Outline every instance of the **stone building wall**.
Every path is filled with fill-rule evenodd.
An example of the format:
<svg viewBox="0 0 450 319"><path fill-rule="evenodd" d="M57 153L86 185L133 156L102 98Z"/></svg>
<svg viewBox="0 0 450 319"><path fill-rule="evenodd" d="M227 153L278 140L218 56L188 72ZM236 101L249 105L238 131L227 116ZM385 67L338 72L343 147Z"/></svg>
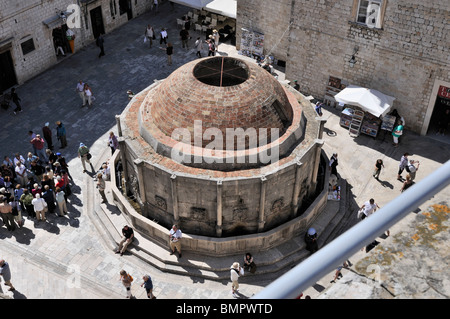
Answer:
<svg viewBox="0 0 450 319"><path fill-rule="evenodd" d="M237 0L237 6L236 29L236 49L240 50L240 41L243 28L259 32L264 33L264 54L270 54L275 56L279 59L285 61L288 59L286 49L289 44L287 36L289 32L289 25L291 17L291 0L278 0L274 1L258 0Z"/></svg>
<svg viewBox="0 0 450 319"><path fill-rule="evenodd" d="M10 51L17 80L17 84L21 84L57 63L57 59L53 42L52 32L53 28L62 24L62 20L48 26L43 22L51 20L62 11L67 11L68 6L78 2L71 0L29 0L25 1L0 1L0 52ZM120 15L119 0L97 0L81 6L81 28L72 28L76 35L75 44L75 52L95 40L93 35L90 15L89 11L101 5L102 16L105 32L108 33L127 22L127 13ZM150 2L145 0L132 1L133 18L150 9ZM21 46L22 42L33 39L35 49L24 55ZM116 12L111 12L111 5L116 2Z"/></svg>
<svg viewBox="0 0 450 319"><path fill-rule="evenodd" d="M154 165L143 163L142 173L139 173L135 160L138 155L131 152L131 147L127 146L126 162L129 176L136 176L140 181L139 185L144 199L142 214L152 220L156 220L160 224L169 228L174 221L176 211L179 217L179 222L187 232L209 236L216 236L218 197L218 179L175 173ZM261 203L261 175L250 178L228 178L221 181L222 192L222 221L223 237L232 234L246 234L258 232ZM293 197L296 177L297 163L291 163L272 174L266 175L264 209L264 231L271 229L293 218ZM306 151L303 155L299 178L300 183L299 198L299 204L308 195L311 182L311 173L314 169L316 149L321 147L316 145ZM129 189L133 192L133 181L129 181Z"/></svg>
<svg viewBox="0 0 450 319"><path fill-rule="evenodd" d="M354 6L357 0L293 0L290 18L283 18L287 21L292 20L289 32L281 42L288 45L281 46L286 52L274 54L276 58L281 59L287 55L286 78L299 80L301 91L319 98L324 96L329 76L337 77L351 84L373 88L396 98L394 106L406 120L406 128L418 133L425 132L429 119L426 115L434 105L429 101L434 98L431 93L437 82L450 85L450 63L449 18L448 1L442 0L423 1L415 0L393 0L387 1L381 28L377 29L355 23ZM238 8L242 10L237 16L243 18L251 14L260 14L252 19L259 22L258 27L265 35L278 27L273 20L266 19L253 7L257 1L238 1ZM352 69L349 62L355 47L359 48L355 56L358 61ZM279 1L269 0L264 2L264 7L281 5ZM286 12L281 10L273 16L282 16ZM270 42L265 42L265 49L270 49Z"/></svg>

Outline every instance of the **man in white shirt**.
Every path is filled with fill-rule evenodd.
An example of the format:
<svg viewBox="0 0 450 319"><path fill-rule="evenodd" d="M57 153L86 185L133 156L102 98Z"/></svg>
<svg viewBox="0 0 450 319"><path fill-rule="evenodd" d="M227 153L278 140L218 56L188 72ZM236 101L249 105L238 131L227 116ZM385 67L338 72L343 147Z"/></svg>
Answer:
<svg viewBox="0 0 450 319"><path fill-rule="evenodd" d="M21 186L26 187L28 180L27 173L25 165L22 164L22 162L18 161L16 165L16 166L15 170L18 182Z"/></svg>
<svg viewBox="0 0 450 319"><path fill-rule="evenodd" d="M182 233L180 229L179 230L177 225L173 225L172 229L170 231L170 247L172 251L169 255L173 255L175 253L175 249L177 250L179 254L179 258L183 257L182 256L181 251L181 245L180 240L182 237Z"/></svg>
<svg viewBox="0 0 450 319"><path fill-rule="evenodd" d="M372 214L378 209L376 208L380 208L374 201L373 197L372 199L371 199L363 204L361 208L362 211L363 209L363 215L362 213L361 219L363 219L370 216Z"/></svg>
<svg viewBox="0 0 450 319"><path fill-rule="evenodd" d="M34 206L34 210L36 214L36 217L38 221L40 220L45 221L45 207L47 207L47 205L44 199L40 197L40 194L38 193L34 196L36 196L32 201L32 205Z"/></svg>
<svg viewBox="0 0 450 319"><path fill-rule="evenodd" d="M15 168L16 167L18 162L22 162L20 163L25 164L25 160L23 156L18 153L16 153L14 159L13 158L14 164Z"/></svg>
<svg viewBox="0 0 450 319"><path fill-rule="evenodd" d="M77 91L79 95L82 100L83 104L82 105L83 108L86 104L86 96L84 92L84 82L81 80L80 79L76 87L76 91Z"/></svg>
<svg viewBox="0 0 450 319"><path fill-rule="evenodd" d="M161 45L164 41L165 44L167 44L167 39L168 35L166 30L163 27L160 33L161 38L160 39L160 43Z"/></svg>

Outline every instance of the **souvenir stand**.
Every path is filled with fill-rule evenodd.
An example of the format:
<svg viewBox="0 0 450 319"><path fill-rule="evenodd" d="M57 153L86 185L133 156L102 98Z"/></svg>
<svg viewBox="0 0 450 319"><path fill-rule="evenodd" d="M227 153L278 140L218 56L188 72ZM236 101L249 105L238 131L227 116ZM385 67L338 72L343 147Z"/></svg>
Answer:
<svg viewBox="0 0 450 319"><path fill-rule="evenodd" d="M241 48L239 54L250 57L254 58L263 56L264 44L264 34L259 32L242 28L241 43Z"/></svg>
<svg viewBox="0 0 450 319"><path fill-rule="evenodd" d="M354 115L357 113L364 114L363 118L358 128L359 132L376 138L380 130L380 129L392 131L393 126L391 116L386 115L392 106L393 102L395 98L386 95L375 90L350 85L334 96L335 100L340 103L344 103L347 105L341 113L340 120L340 125L349 128L353 128L356 126L352 123L355 122ZM394 125L395 123L395 116L394 118Z"/></svg>
<svg viewBox="0 0 450 319"><path fill-rule="evenodd" d="M368 112L366 112L364 116L364 117L361 128L361 133L374 137L376 137L378 134L380 127L382 121L378 118Z"/></svg>
<svg viewBox="0 0 450 319"><path fill-rule="evenodd" d="M352 121L353 116L354 112L354 109L347 107L346 109L345 107L341 113L340 120L340 125L344 127L349 128Z"/></svg>

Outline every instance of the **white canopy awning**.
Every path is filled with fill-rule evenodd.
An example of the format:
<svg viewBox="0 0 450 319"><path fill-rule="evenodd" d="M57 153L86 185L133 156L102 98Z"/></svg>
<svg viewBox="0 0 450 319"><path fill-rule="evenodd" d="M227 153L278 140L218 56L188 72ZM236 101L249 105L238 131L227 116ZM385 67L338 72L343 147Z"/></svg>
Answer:
<svg viewBox="0 0 450 319"><path fill-rule="evenodd" d="M386 115L392 107L395 98L384 94L376 90L357 86L353 85L350 85L344 89L333 97L337 102L358 106L362 109L378 117Z"/></svg>
<svg viewBox="0 0 450 319"><path fill-rule="evenodd" d="M172 2L176 3L190 7L200 10L204 8L206 4L212 1L213 0L169 0Z"/></svg>
<svg viewBox="0 0 450 319"><path fill-rule="evenodd" d="M231 18L236 19L237 4L237 0L171 0L169 1L197 9L201 10L202 9Z"/></svg>
<svg viewBox="0 0 450 319"><path fill-rule="evenodd" d="M237 4L237 0L213 0L211 1L210 2L206 4L204 9L221 15L235 19L236 19Z"/></svg>

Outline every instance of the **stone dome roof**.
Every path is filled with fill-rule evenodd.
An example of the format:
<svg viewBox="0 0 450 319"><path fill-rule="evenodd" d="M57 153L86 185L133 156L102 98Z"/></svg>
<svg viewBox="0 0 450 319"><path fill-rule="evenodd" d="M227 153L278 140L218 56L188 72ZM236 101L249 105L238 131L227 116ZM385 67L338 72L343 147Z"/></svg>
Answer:
<svg viewBox="0 0 450 319"><path fill-rule="evenodd" d="M211 57L193 61L182 66L148 92L141 106L139 128L140 134L158 153L169 156L175 144L181 141L186 144L203 149L213 142L220 144L218 148L227 152L239 150L247 150L270 145L275 139L270 135L277 132L276 139L284 134L298 122L301 111L297 100L268 72L255 64L245 62L239 59L227 57ZM249 136L245 136L245 148L234 134L237 129L256 134L257 146ZM234 143L231 150L228 138ZM221 135L222 140L216 140L217 135ZM181 140L180 130L183 136Z"/></svg>
<svg viewBox="0 0 450 319"><path fill-rule="evenodd" d="M154 124L167 136L172 136L174 130L178 128L187 128L192 134L191 142L194 146L194 121L201 121L202 127L202 136L207 128L217 128L223 133L224 148L228 128L242 128L267 129L278 128L281 135L292 122L293 112L283 88L274 77L257 65L251 65L237 59L225 57L212 57L186 64L175 71L157 88L158 94L153 95L151 101L151 111L150 115ZM205 147L210 141L202 138L202 146Z"/></svg>

